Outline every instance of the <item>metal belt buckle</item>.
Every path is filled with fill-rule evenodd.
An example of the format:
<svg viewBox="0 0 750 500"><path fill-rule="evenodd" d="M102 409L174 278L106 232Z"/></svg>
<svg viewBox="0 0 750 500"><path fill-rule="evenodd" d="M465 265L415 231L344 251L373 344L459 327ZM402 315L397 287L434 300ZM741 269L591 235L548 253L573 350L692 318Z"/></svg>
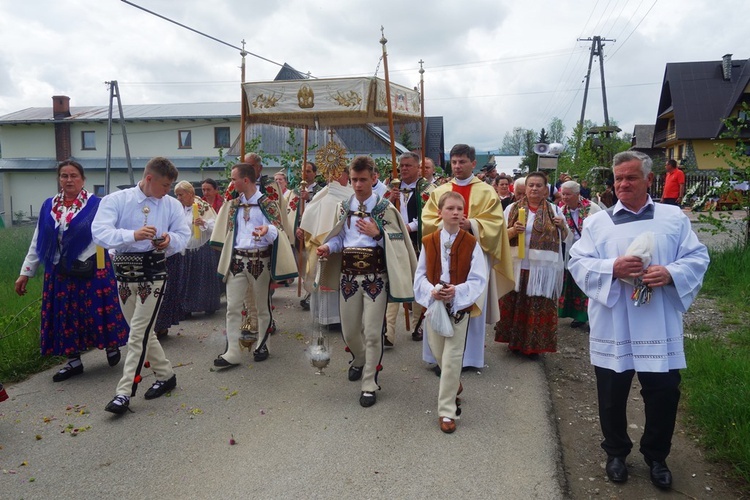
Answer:
<svg viewBox="0 0 750 500"><path fill-rule="evenodd" d="M359 270L363 270L369 267L369 265L366 261L362 260L357 260L351 265L354 267L358 269Z"/></svg>

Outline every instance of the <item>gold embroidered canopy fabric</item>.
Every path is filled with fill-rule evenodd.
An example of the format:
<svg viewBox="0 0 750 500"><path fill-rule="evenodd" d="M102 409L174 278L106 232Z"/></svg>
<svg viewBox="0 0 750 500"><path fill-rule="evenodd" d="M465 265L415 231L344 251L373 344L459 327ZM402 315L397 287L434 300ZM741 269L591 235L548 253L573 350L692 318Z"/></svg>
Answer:
<svg viewBox="0 0 750 500"><path fill-rule="evenodd" d="M308 126L312 128L316 126L323 128L340 126L387 123L388 119L385 85L385 80L373 77L317 79L244 83L243 87L247 98L247 123L269 123L297 127ZM399 122L410 121L417 121L421 119L419 95L417 91L391 83L390 88L394 120Z"/></svg>

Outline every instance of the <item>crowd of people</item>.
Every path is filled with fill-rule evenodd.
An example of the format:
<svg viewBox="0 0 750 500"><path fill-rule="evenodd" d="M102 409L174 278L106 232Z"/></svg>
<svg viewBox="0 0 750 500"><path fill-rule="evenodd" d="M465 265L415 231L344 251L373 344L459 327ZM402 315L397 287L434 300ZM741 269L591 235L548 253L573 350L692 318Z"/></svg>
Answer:
<svg viewBox="0 0 750 500"><path fill-rule="evenodd" d="M209 316L220 309L220 294L226 293L226 346L212 364L223 370L242 364L244 349L259 363L270 359L271 334L276 330L272 301L274 286L298 278L307 293L300 306L313 309L314 321L340 329L350 357L347 379L359 383L359 404L366 408L376 404L385 349L396 346L396 318L403 309L411 339L422 343L422 360L433 365L438 376L438 426L444 433L454 433L461 410L462 370L485 365L485 327L494 325L494 339L528 360L557 351L559 318L572 318L571 326L590 332L591 361L595 368L607 476L616 483L628 479L625 459L632 449L625 413L632 377L638 373L647 414L640 450L650 468L652 482L662 488L672 487L671 473L666 465L679 399L679 370L685 368L681 316L699 291L709 258L680 209L652 201L648 191L653 178L651 158L637 152L618 153L613 162L614 180L595 202L588 187L562 173L555 185L539 170L515 180L486 165L476 176L476 155L473 147L459 143L450 150L450 177L437 178L433 161L409 152L398 157L399 181L381 182L373 157L357 155L346 169L321 182L316 164L305 163L299 184L290 190L285 172L262 176L262 157L250 152L234 167L224 196L213 179L202 180L203 199L197 197L192 183L182 181L174 185L175 198L168 195L179 175L174 165L163 156L150 159L137 186L97 198L84 189L84 168L72 160L58 165L59 193L46 201L15 288L21 296L40 263L44 265L41 335L42 354L67 356L68 362L52 377L56 383L82 373L81 353L92 347L105 350L110 367L120 363L120 347L128 344L122 376L105 410L118 415L128 412L146 365L157 375L144 398L155 399L176 388L176 376L158 338L173 325L199 311Z"/></svg>

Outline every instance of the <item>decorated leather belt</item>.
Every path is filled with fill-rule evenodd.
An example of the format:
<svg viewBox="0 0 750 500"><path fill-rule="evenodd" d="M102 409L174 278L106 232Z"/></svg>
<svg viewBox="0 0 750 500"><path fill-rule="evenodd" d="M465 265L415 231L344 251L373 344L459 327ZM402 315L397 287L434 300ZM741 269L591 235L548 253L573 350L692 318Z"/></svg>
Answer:
<svg viewBox="0 0 750 500"><path fill-rule="evenodd" d="M248 250L236 249L233 250L233 255L238 257L259 258L267 258L271 257L271 246L265 248Z"/></svg>
<svg viewBox="0 0 750 500"><path fill-rule="evenodd" d="M122 282L144 282L165 279L167 274L165 253L152 251L141 253L116 253L112 261L114 268L116 279Z"/></svg>
<svg viewBox="0 0 750 500"><path fill-rule="evenodd" d="M342 273L350 275L359 275L383 273L386 268L385 263L384 252L381 247L351 247L349 248L344 248L342 254Z"/></svg>

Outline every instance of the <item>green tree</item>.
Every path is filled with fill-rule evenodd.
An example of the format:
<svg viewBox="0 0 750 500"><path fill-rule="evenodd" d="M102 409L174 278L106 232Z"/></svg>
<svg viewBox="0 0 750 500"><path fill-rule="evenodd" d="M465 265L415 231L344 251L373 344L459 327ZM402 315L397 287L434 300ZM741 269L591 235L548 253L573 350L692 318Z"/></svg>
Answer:
<svg viewBox="0 0 750 500"><path fill-rule="evenodd" d="M713 155L723 160L729 168L720 173L720 184L716 189L716 193L720 198L733 204L733 209L745 211L743 233L740 240L744 247L750 246L750 191L744 191L734 190L735 182L750 181L750 104L743 102L737 114L732 116L724 121L724 131L719 138L726 141L716 143ZM723 232L732 233L733 229L730 224L731 218L728 214L717 214L713 208L708 213L699 215L699 221L709 223L712 227L714 232Z"/></svg>
<svg viewBox="0 0 750 500"><path fill-rule="evenodd" d="M557 117L553 117L549 124L547 129L550 143L565 143L565 132L566 128L561 119Z"/></svg>
<svg viewBox="0 0 750 500"><path fill-rule="evenodd" d="M524 141L524 137L526 130L522 127L514 127L512 132L506 132L501 145L499 149L501 154L508 155L517 156L522 154Z"/></svg>

